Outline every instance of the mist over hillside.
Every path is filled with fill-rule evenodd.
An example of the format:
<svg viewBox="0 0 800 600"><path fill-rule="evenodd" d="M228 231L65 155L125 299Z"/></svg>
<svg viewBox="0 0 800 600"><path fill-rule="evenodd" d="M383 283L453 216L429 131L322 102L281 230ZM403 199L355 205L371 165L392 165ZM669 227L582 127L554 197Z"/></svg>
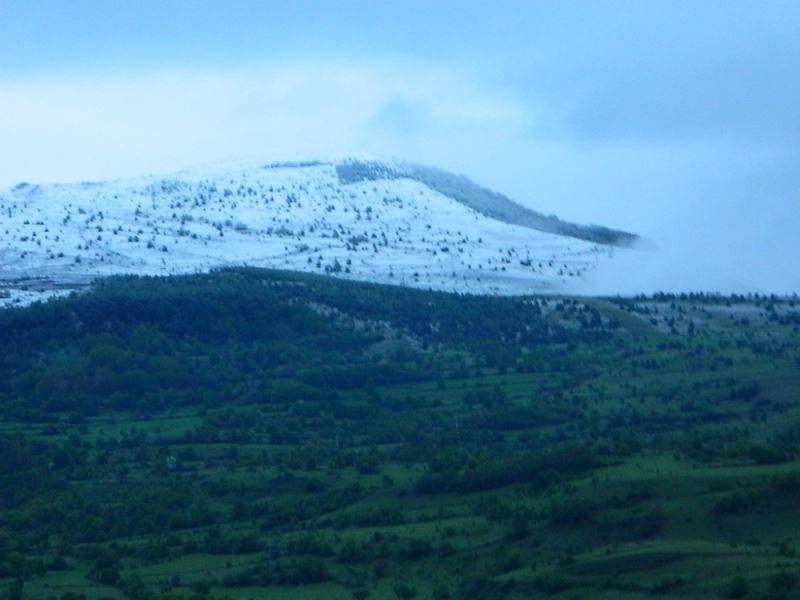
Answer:
<svg viewBox="0 0 800 600"><path fill-rule="evenodd" d="M454 174L439 168L410 163L402 163L395 167L375 161L365 161L351 160L336 164L337 175L342 183L350 183L388 179L409 178L419 181L442 194L452 198L485 215L510 224L519 225L533 229L610 245L627 246L635 244L639 239L638 235L595 225L580 225L563 221L554 215L546 215L525 207L503 195L478 185L466 177Z"/></svg>

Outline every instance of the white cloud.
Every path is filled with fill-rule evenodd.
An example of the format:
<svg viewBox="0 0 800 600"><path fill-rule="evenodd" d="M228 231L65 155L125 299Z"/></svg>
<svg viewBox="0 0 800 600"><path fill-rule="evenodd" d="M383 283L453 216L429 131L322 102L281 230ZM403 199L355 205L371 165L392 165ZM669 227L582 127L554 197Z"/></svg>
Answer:
<svg viewBox="0 0 800 600"><path fill-rule="evenodd" d="M57 77L0 83L0 186L20 181L74 181L166 172L204 162L237 157L272 159L370 153L403 155L417 150L417 144L433 146L442 135L474 136L482 131L518 131L526 127L526 107L508 94L492 92L477 77L462 70L393 63L354 65L315 63L302 63L223 71L162 71L122 77ZM399 104L412 107L413 122L393 122L390 108ZM409 143L408 133L425 134Z"/></svg>

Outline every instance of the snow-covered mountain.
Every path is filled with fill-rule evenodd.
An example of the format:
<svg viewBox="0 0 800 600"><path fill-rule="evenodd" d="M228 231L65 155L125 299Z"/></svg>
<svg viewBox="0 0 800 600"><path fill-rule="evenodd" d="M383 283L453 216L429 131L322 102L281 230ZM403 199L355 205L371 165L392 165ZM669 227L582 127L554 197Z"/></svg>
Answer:
<svg viewBox="0 0 800 600"><path fill-rule="evenodd" d="M541 215L460 177L441 170L411 164L346 160L335 162L280 163L236 168L214 168L180 173L170 177L151 177L95 183L37 185L24 183L0 191L0 302L16 298L10 289L20 287L19 279L38 280L32 287L51 291L82 284L98 276L125 273L168 275L201 271L223 266L246 265L324 273L342 277L436 289L478 293L512 294L577 290L588 273L637 240L635 235L595 226L579 226Z"/></svg>

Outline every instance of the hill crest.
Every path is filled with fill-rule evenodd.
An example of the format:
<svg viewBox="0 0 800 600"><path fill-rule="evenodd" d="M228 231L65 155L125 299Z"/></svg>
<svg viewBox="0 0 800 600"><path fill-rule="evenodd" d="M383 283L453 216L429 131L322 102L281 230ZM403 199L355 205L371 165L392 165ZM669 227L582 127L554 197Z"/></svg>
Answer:
<svg viewBox="0 0 800 600"><path fill-rule="evenodd" d="M576 225L532 211L467 179L439 169L406 163L352 160L312 161L186 171L170 177L144 177L114 181L71 184L20 184L0 191L0 280L41 279L61 283L118 274L167 275L207 271L214 268L245 265L330 274L351 279L449 291L495 294L525 294L579 289L588 274L636 240L636 236L601 227Z"/></svg>

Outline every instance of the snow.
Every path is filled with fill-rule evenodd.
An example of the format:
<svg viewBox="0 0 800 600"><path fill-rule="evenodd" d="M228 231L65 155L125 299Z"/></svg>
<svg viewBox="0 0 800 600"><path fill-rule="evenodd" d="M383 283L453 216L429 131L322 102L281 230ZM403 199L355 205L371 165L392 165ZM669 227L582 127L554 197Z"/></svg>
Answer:
<svg viewBox="0 0 800 600"><path fill-rule="evenodd" d="M164 275L201 272L217 267L246 265L322 273L352 279L391 283L429 289L488 294L579 292L589 273L624 250L508 224L489 218L411 178L341 184L333 162L301 166L259 166L212 168L183 172L169 178L151 177L97 183L36 185L22 184L0 191L0 281L34 278L62 283L121 273Z"/></svg>
<svg viewBox="0 0 800 600"><path fill-rule="evenodd" d="M45 302L51 299L68 295L73 292L70 290L29 290L14 288L6 290L0 290L0 309L14 307L21 307L40 302Z"/></svg>

